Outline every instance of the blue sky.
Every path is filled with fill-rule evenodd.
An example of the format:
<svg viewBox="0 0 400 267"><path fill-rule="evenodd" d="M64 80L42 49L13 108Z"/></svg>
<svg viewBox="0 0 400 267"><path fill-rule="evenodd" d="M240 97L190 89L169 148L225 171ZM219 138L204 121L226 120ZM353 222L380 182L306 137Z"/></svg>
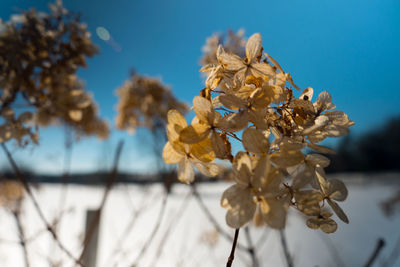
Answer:
<svg viewBox="0 0 400 267"><path fill-rule="evenodd" d="M380 125L390 116L399 115L400 85L399 65L400 59L400 2L396 0L308 0L213 1L135 0L93 1L63 0L68 10L82 13L82 21L87 22L93 40L100 48L100 54L88 62L88 68L78 72L100 106L101 116L113 124L117 99L113 93L128 77L129 69L134 68L141 74L161 77L164 83L172 87L173 92L182 100L190 102L203 86L203 82L198 72L201 50L206 38L215 32L224 32L228 29L245 29L247 37L256 32L261 32L263 39L264 49L279 62L285 71L289 72L300 87L313 87L316 94L326 89L330 92L338 109L345 111L356 124L351 131L357 134ZM140 144L146 139L146 131L139 131L138 136L130 136L126 133L114 130L110 140L104 143L91 138L82 139L74 148L73 170L93 170L104 165L102 158L111 158L116 143L121 138L127 141L122 161L123 169L147 171L153 164L149 155ZM35 169L56 172L62 169L63 155L63 129L53 127L42 131L40 146L26 151L13 147L17 160ZM1 0L0 5L0 18L7 21L12 13L32 7L46 11L49 1L39 0ZM102 40L95 33L96 27L105 27L110 33L115 43L120 47L120 51Z"/></svg>

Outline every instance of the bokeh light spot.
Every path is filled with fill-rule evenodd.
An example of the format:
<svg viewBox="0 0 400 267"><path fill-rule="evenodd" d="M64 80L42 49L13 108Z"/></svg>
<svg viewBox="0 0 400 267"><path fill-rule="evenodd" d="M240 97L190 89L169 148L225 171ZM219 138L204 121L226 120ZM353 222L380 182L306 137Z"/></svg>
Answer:
<svg viewBox="0 0 400 267"><path fill-rule="evenodd" d="M110 39L110 34L108 30L103 27L97 27L96 32L99 38L105 41L109 41Z"/></svg>

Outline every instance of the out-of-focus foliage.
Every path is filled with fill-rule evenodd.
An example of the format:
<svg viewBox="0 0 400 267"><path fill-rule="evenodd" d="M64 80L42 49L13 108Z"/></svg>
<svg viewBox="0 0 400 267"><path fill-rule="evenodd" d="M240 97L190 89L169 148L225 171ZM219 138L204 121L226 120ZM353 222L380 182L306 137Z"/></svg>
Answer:
<svg viewBox="0 0 400 267"><path fill-rule="evenodd" d="M207 38L206 43L202 48L203 55L200 61L200 65L214 64L218 63L216 55L217 50L219 45L223 45L225 51L238 55L242 57L245 56L244 51L245 53L246 40L244 37L244 30L240 30L235 34L233 31L229 30L227 34L217 33L213 34L211 37Z"/></svg>
<svg viewBox="0 0 400 267"><path fill-rule="evenodd" d="M352 136L350 135L344 138L339 144L336 155L330 155L332 163L327 169L327 171L336 172L363 171L361 172L376 171L400 171L400 116L389 120L384 124L359 136Z"/></svg>
<svg viewBox="0 0 400 267"><path fill-rule="evenodd" d="M132 72L129 80L125 81L124 85L116 91L116 93L119 99L117 107L118 114L116 118L116 125L118 129L127 130L133 134L137 127L144 127L153 131L160 128L164 131L167 120L167 116L168 110L173 109L179 110L183 114L187 112L188 108L186 104L177 100L170 89L164 85L163 85L161 81L155 78L140 75L136 73Z"/></svg>
<svg viewBox="0 0 400 267"><path fill-rule="evenodd" d="M97 108L90 94L84 91L84 85L76 75L77 68L86 66L86 57L91 57L99 51L90 39L90 35L85 24L79 22L79 16L70 14L62 5L60 0L55 5L50 5L50 14L41 13L32 9L21 14L12 16L11 21L1 24L0 39L0 142L5 142L11 139L16 140L20 145L24 145L31 141L38 143L38 126L45 126L58 122L65 123L71 126L76 131L77 135L96 135L102 138L108 137L108 125L97 116Z"/></svg>
<svg viewBox="0 0 400 267"><path fill-rule="evenodd" d="M0 182L0 206L3 206L12 207L16 201L20 201L23 198L24 194L24 190L23 186L19 183L15 181L5 180L4 180Z"/></svg>
<svg viewBox="0 0 400 267"><path fill-rule="evenodd" d="M178 110L169 110L167 130L169 140L164 147L163 157L166 164L178 164L178 180L188 183L194 182L194 167L206 176L215 176L223 170L215 163L215 159L228 160L232 166L234 184L222 193L221 206L227 209L226 222L231 228L240 228L256 218L261 218L263 223L275 229L281 229L285 227L288 208L298 209L307 219L307 226L313 229L320 229L326 233L336 232L337 224L331 217L334 213L344 222L349 223L347 216L337 203L346 199L348 193L344 183L336 179L328 180L324 170L330 163L329 158L317 153L335 153L332 149L317 144L329 137L339 137L348 134L350 126L354 124L344 112L336 110L330 94L325 91L320 93L316 100L312 102L313 90L310 86L296 97L294 89L300 89L293 81L289 73L285 73L277 61L263 51L261 34L253 34L242 51L238 45L239 54L235 54L235 49L228 51L221 45L218 36L211 37L207 42L206 54L202 61L208 63L200 71L207 73L206 86L193 100L193 108L196 115L189 126ZM233 154L231 147L233 142L241 142L244 150ZM307 147L316 152L308 155L302 150ZM236 40L241 40L243 35L239 34ZM215 60L209 53L215 53Z"/></svg>

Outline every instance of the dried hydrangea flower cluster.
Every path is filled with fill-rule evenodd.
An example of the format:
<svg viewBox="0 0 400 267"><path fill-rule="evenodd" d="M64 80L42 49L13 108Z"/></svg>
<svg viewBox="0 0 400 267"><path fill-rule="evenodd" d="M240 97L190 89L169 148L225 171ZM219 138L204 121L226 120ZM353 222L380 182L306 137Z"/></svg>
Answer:
<svg viewBox="0 0 400 267"><path fill-rule="evenodd" d="M332 111L336 107L332 103L330 94L324 90L312 103L313 89L308 87L296 99L293 88L299 89L294 83L290 75L284 72L278 63L266 53L262 54L261 34L254 34L249 39L246 45L244 58L227 51L220 45L216 53L217 63L204 66L200 71L207 72L206 87L193 101L193 106L196 116L189 126L177 110L169 110L167 130L169 140L164 148L163 155L165 163L178 164L178 177L181 182L190 183L194 180L194 166L202 173L208 176L215 176L222 169L215 163L215 159L227 160L231 161L234 183L222 194L221 205L227 209L226 222L230 227L239 228L254 220L261 221L275 229L284 228L288 211L290 207L298 210L307 217L307 226L313 229L319 228L326 233L336 232L337 226L328 207L343 221L348 223L347 217L336 201L344 201L347 196L347 190L343 182L335 179L328 180L323 168L329 165L329 159L319 153L334 153L332 149L316 144L328 137L338 137L347 134L349 126L354 124L343 111ZM233 143L241 143L244 150L237 152L234 156L231 148ZM306 154L304 150L308 148L317 153Z"/></svg>
<svg viewBox="0 0 400 267"><path fill-rule="evenodd" d="M246 41L244 38L244 30L239 30L236 34L231 30L225 35L218 33L214 33L211 37L207 38L206 43L202 48L203 56L200 61L200 65L214 64L218 64L218 60L216 56L217 48L218 50L219 45L223 45L225 51L231 53L238 55L242 57L244 56Z"/></svg>
<svg viewBox="0 0 400 267"><path fill-rule="evenodd" d="M186 113L188 109L187 105L177 100L174 96L169 88L162 84L160 80L153 78L140 75L133 72L130 79L125 82L123 86L116 91L117 95L119 99L117 107L118 114L116 118L116 125L119 130L128 130L132 135L137 127L145 127L151 130L162 127L164 129L167 119L167 114L170 109L175 109L182 113Z"/></svg>
<svg viewBox="0 0 400 267"><path fill-rule="evenodd" d="M14 138L21 146L31 141L36 143L38 139L37 126L45 126L57 121L68 124L76 131L77 135L96 135L103 138L108 136L108 125L97 116L97 108L90 95L84 91L83 84L76 75L77 68L86 66L85 57L92 57L98 50L91 40L85 24L79 22L79 17L66 12L59 1L54 5L50 5L51 14L39 13L32 9L20 15L14 15L10 21L2 24L0 35L0 143ZM21 114L17 107L26 112Z"/></svg>

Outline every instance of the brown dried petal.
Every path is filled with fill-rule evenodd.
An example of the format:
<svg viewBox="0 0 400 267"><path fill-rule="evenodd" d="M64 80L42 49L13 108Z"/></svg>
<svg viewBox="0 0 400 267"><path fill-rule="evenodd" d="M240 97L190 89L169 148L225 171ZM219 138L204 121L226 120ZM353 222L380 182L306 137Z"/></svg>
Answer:
<svg viewBox="0 0 400 267"><path fill-rule="evenodd" d="M324 91L319 94L319 95L316 102L314 104L315 107L318 112L321 113L322 111L329 110L335 108L335 105L332 104L332 100L331 96L328 91Z"/></svg>
<svg viewBox="0 0 400 267"><path fill-rule="evenodd" d="M336 154L336 151L328 147L326 147L324 146L311 143L307 143L307 146L313 150L320 153L327 154Z"/></svg>
<svg viewBox="0 0 400 267"><path fill-rule="evenodd" d="M224 159L228 158L230 151L228 151L224 141L220 134L215 131L213 131L211 137L213 149L217 158Z"/></svg>
<svg viewBox="0 0 400 267"><path fill-rule="evenodd" d="M348 218L344 212L337 203L329 199L327 199L328 204L329 204L337 216L344 222L348 224L349 223L349 219Z"/></svg>
<svg viewBox="0 0 400 267"><path fill-rule="evenodd" d="M238 110L245 107L245 102L240 98L234 95L230 94L219 95L219 100L226 108L234 110Z"/></svg>
<svg viewBox="0 0 400 267"><path fill-rule="evenodd" d="M210 126L202 123L197 123L190 125L183 129L180 133L180 135L179 140L184 143L189 144L194 144L199 142L207 138L210 132Z"/></svg>
<svg viewBox="0 0 400 267"><path fill-rule="evenodd" d="M300 163L304 160L304 155L299 151L283 151L285 152L280 152L274 153L271 155L271 159L278 167L287 168L287 167L296 165Z"/></svg>
<svg viewBox="0 0 400 267"><path fill-rule="evenodd" d="M260 203L262 215L264 220L271 228L278 229L282 229L285 227L286 221L287 210L286 210L284 202L274 199L265 199Z"/></svg>
<svg viewBox="0 0 400 267"><path fill-rule="evenodd" d="M211 102L205 98L200 96L195 96L193 100L193 107L195 112L197 116L200 120L201 121L205 123L212 124L212 123L214 119L214 111Z"/></svg>
<svg viewBox="0 0 400 267"><path fill-rule="evenodd" d="M324 232L328 234L333 233L337 230L337 223L333 220L329 218L326 218L320 222L320 229Z"/></svg>
<svg viewBox="0 0 400 267"><path fill-rule="evenodd" d="M268 151L269 145L268 139L259 131L255 129L251 128L247 128L243 133L242 138L242 142L245 149L249 152L256 153L260 154L269 152Z"/></svg>
<svg viewBox="0 0 400 267"><path fill-rule="evenodd" d="M249 156L249 155L242 151L238 152L234 159L232 166L235 174L235 178L236 182L245 186L248 186L252 175L252 162Z"/></svg>
<svg viewBox="0 0 400 267"><path fill-rule="evenodd" d="M253 200L253 197L251 189L235 184L230 187L226 190L224 192L221 199L221 207L228 209L226 217L226 223L231 227L237 229L243 226L250 221L253 217L255 212L256 206Z"/></svg>
<svg viewBox="0 0 400 267"><path fill-rule="evenodd" d="M330 159L322 155L318 154L308 154L305 159L305 160L313 166L317 165L318 164L324 168L326 168L330 163Z"/></svg>
<svg viewBox="0 0 400 267"><path fill-rule="evenodd" d="M222 129L229 132L236 132L241 130L247 126L249 121L249 115L247 111L248 110L243 110L238 113L234 113L229 115L222 118L218 126L218 128Z"/></svg>

